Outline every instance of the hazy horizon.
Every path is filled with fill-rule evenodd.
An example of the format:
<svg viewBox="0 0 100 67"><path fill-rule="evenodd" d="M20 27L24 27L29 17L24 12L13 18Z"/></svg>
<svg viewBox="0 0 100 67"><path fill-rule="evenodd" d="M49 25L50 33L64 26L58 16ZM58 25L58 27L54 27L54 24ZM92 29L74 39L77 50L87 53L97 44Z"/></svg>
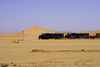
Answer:
<svg viewBox="0 0 100 67"><path fill-rule="evenodd" d="M35 26L37 25L38 26L49 30L65 32L74 32L91 31L100 30L100 0L0 0L0 34L9 33L18 33L25 30Z"/></svg>

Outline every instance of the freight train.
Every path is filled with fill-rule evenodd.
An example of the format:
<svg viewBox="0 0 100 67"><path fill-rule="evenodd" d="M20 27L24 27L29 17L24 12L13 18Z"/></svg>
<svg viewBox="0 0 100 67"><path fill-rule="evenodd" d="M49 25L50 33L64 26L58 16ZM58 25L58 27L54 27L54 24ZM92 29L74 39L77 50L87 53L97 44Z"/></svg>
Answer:
<svg viewBox="0 0 100 67"><path fill-rule="evenodd" d="M79 38L87 39L91 38L90 39L100 38L100 33L96 33L96 36L89 36L89 33L67 33L69 34L64 36L64 34L62 33L42 33L42 35L39 35L39 39L61 39L65 38L70 39L81 39Z"/></svg>

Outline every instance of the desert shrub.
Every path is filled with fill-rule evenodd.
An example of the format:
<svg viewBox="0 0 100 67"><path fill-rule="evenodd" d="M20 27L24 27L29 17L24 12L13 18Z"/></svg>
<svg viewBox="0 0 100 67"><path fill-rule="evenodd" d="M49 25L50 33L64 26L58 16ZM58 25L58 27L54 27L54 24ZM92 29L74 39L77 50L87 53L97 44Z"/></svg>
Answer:
<svg viewBox="0 0 100 67"><path fill-rule="evenodd" d="M83 49L80 51L85 51Z"/></svg>
<svg viewBox="0 0 100 67"><path fill-rule="evenodd" d="M14 64L12 61L11 64Z"/></svg>
<svg viewBox="0 0 100 67"><path fill-rule="evenodd" d="M44 52L44 50L39 49L35 49L30 52Z"/></svg>
<svg viewBox="0 0 100 67"><path fill-rule="evenodd" d="M17 66L15 63L14 66Z"/></svg>
<svg viewBox="0 0 100 67"><path fill-rule="evenodd" d="M9 65L7 64L2 64L1 67L7 67Z"/></svg>

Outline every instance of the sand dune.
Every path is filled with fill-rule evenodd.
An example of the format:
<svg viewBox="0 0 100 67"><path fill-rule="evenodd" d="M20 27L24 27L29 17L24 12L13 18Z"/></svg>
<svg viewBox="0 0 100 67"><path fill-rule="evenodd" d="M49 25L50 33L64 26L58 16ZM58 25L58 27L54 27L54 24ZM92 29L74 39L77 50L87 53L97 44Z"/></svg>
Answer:
<svg viewBox="0 0 100 67"><path fill-rule="evenodd" d="M45 29L38 26L35 26L29 29L25 30L24 31L23 35L24 37L25 38L38 38L39 35L43 33L64 33L65 35L69 33L72 33L70 32L58 32L50 30ZM18 33L10 33L4 34L0 34L0 38L22 38L22 32ZM95 35L95 33L100 33L100 30L96 30L98 31L93 31L79 32L76 33L89 33L91 35Z"/></svg>
<svg viewBox="0 0 100 67"><path fill-rule="evenodd" d="M31 28L24 31L24 36L26 37L33 38L37 38L40 34L45 33L55 33L56 31L49 30L42 28L38 26L35 26Z"/></svg>
<svg viewBox="0 0 100 67"><path fill-rule="evenodd" d="M55 33L56 31L49 30L42 28L38 26L35 26L31 28L24 31L24 38L38 38L39 35L43 33ZM22 38L22 32L18 33L12 33L2 34L1 33L0 38Z"/></svg>
<svg viewBox="0 0 100 67"><path fill-rule="evenodd" d="M77 33L89 33L90 35L94 35L95 37L96 33L100 33L100 30L96 30L98 31L91 31L79 32Z"/></svg>
<svg viewBox="0 0 100 67"><path fill-rule="evenodd" d="M23 35L20 33L7 33L6 34L2 34L1 33L0 38L19 38Z"/></svg>

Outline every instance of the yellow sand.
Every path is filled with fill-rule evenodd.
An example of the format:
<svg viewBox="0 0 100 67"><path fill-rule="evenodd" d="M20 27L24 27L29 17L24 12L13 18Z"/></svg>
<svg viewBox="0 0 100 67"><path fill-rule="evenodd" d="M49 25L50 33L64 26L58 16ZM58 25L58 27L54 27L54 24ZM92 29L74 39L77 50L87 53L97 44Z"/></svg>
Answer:
<svg viewBox="0 0 100 67"><path fill-rule="evenodd" d="M0 39L0 65L8 65L8 67L100 67L100 52L30 52L34 49L43 50L41 49L46 50L52 51L65 50L83 50L81 49L88 50L100 50L100 39L70 39L56 40L52 39L48 40L30 40L18 41L16 38L15 40L9 39L11 40L5 39ZM20 43L17 43L18 42Z"/></svg>

